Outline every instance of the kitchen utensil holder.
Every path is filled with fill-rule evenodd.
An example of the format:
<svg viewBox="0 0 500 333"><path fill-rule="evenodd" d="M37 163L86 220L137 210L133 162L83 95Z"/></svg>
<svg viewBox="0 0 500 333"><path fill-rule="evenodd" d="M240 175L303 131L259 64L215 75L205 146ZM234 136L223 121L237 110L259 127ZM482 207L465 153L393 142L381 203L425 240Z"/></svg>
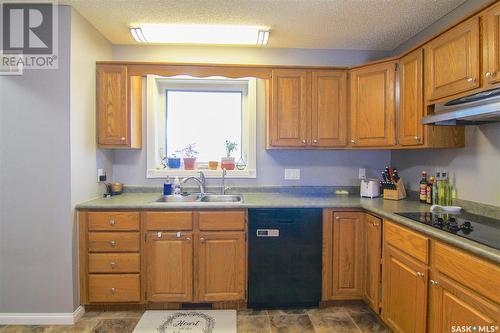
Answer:
<svg viewBox="0 0 500 333"><path fill-rule="evenodd" d="M383 195L384 199L393 200L401 200L406 198L406 191L404 185L403 179L401 177L397 182L393 182L386 184L387 185L382 184L383 188Z"/></svg>

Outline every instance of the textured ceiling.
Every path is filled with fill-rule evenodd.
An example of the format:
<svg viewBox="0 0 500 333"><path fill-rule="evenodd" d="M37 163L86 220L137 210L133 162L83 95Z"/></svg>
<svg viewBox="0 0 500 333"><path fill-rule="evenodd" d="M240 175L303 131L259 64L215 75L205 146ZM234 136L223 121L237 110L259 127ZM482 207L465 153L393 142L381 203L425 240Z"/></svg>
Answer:
<svg viewBox="0 0 500 333"><path fill-rule="evenodd" d="M293 48L339 49L391 50L464 2L466 0L175 0L59 0L59 4L70 4L88 20L113 44L135 44L127 28L131 25L142 23L224 24L268 26L272 31L268 47Z"/></svg>

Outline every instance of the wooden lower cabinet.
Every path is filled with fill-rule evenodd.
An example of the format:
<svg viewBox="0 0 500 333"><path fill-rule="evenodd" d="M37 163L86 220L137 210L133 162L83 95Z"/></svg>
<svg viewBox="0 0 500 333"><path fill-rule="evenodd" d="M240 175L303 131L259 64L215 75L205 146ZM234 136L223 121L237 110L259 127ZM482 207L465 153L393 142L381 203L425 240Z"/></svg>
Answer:
<svg viewBox="0 0 500 333"><path fill-rule="evenodd" d="M426 331L427 288L427 283L428 269L426 265L412 259L398 250L387 244L384 244L383 265L383 270L382 275L383 279L382 288L383 295L382 306L382 317L386 324L396 333L417 333Z"/></svg>
<svg viewBox="0 0 500 333"><path fill-rule="evenodd" d="M362 299L363 295L364 251L364 239L363 235L365 214L362 212L336 212L328 210L324 210L323 233L323 300Z"/></svg>
<svg viewBox="0 0 500 333"><path fill-rule="evenodd" d="M201 232L197 246L197 300L207 302L229 300L238 300L245 299L246 281L246 249L245 232L224 232Z"/></svg>
<svg viewBox="0 0 500 333"><path fill-rule="evenodd" d="M169 301L184 302L188 302L192 301L193 293L193 281L192 277L193 259L192 233L160 232L148 232L147 257L147 297L148 301L157 302L165 302Z"/></svg>
<svg viewBox="0 0 500 333"><path fill-rule="evenodd" d="M365 301L375 313L380 313L379 303L381 276L381 259L382 233L381 235L382 227L382 221L380 218L367 214L365 215L365 254L364 293L363 293Z"/></svg>
<svg viewBox="0 0 500 333"><path fill-rule="evenodd" d="M439 274L433 274L430 281L429 294L429 333L451 332L456 331L458 326L465 327L471 326L486 327L491 327L498 326L500 319L500 306L492 302L485 299L479 295L456 282Z"/></svg>

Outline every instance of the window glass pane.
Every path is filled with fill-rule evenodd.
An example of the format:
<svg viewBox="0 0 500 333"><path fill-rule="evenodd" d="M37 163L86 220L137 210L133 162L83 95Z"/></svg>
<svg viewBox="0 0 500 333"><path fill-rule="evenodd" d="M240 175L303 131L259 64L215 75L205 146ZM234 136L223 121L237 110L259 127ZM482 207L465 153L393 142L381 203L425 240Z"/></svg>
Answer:
<svg viewBox="0 0 500 333"><path fill-rule="evenodd" d="M167 156L170 156L189 144L195 143L198 153L198 161L206 162L210 160L219 161L221 157L225 156L225 139L238 143L238 150L232 153L233 157L239 158L241 145L242 111L242 92L183 91L167 90L167 105L166 138Z"/></svg>

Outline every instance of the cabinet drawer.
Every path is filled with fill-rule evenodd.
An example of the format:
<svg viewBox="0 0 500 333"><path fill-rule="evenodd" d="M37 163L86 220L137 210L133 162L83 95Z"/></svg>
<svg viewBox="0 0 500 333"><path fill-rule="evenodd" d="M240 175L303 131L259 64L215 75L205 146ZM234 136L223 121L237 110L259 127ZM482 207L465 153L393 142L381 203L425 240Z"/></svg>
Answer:
<svg viewBox="0 0 500 333"><path fill-rule="evenodd" d="M190 211L178 211L176 212L146 212L146 226L147 230L192 230L193 213Z"/></svg>
<svg viewBox="0 0 500 333"><path fill-rule="evenodd" d="M134 252L139 251L139 232L89 232L88 247L90 252Z"/></svg>
<svg viewBox="0 0 500 333"><path fill-rule="evenodd" d="M245 230L245 211L201 211L199 214L199 226L200 230L206 231L229 230Z"/></svg>
<svg viewBox="0 0 500 333"><path fill-rule="evenodd" d="M433 242L432 258L433 266L436 270L461 283L480 294L500 304L500 267L496 265L450 246L444 244L439 242Z"/></svg>
<svg viewBox="0 0 500 333"><path fill-rule="evenodd" d="M137 253L124 253L116 254L104 253L100 254L98 253L89 254L89 273L136 273L140 272L140 255Z"/></svg>
<svg viewBox="0 0 500 333"><path fill-rule="evenodd" d="M140 218L138 212L88 212L88 231L138 231L140 226Z"/></svg>
<svg viewBox="0 0 500 333"><path fill-rule="evenodd" d="M428 258L429 238L408 229L387 221L385 221L383 229L384 237L384 241L399 249L409 255L425 263L428 263Z"/></svg>
<svg viewBox="0 0 500 333"><path fill-rule="evenodd" d="M139 274L119 274L121 275L113 274L101 274L99 275L89 274L89 302L136 302L140 301L140 281Z"/></svg>

